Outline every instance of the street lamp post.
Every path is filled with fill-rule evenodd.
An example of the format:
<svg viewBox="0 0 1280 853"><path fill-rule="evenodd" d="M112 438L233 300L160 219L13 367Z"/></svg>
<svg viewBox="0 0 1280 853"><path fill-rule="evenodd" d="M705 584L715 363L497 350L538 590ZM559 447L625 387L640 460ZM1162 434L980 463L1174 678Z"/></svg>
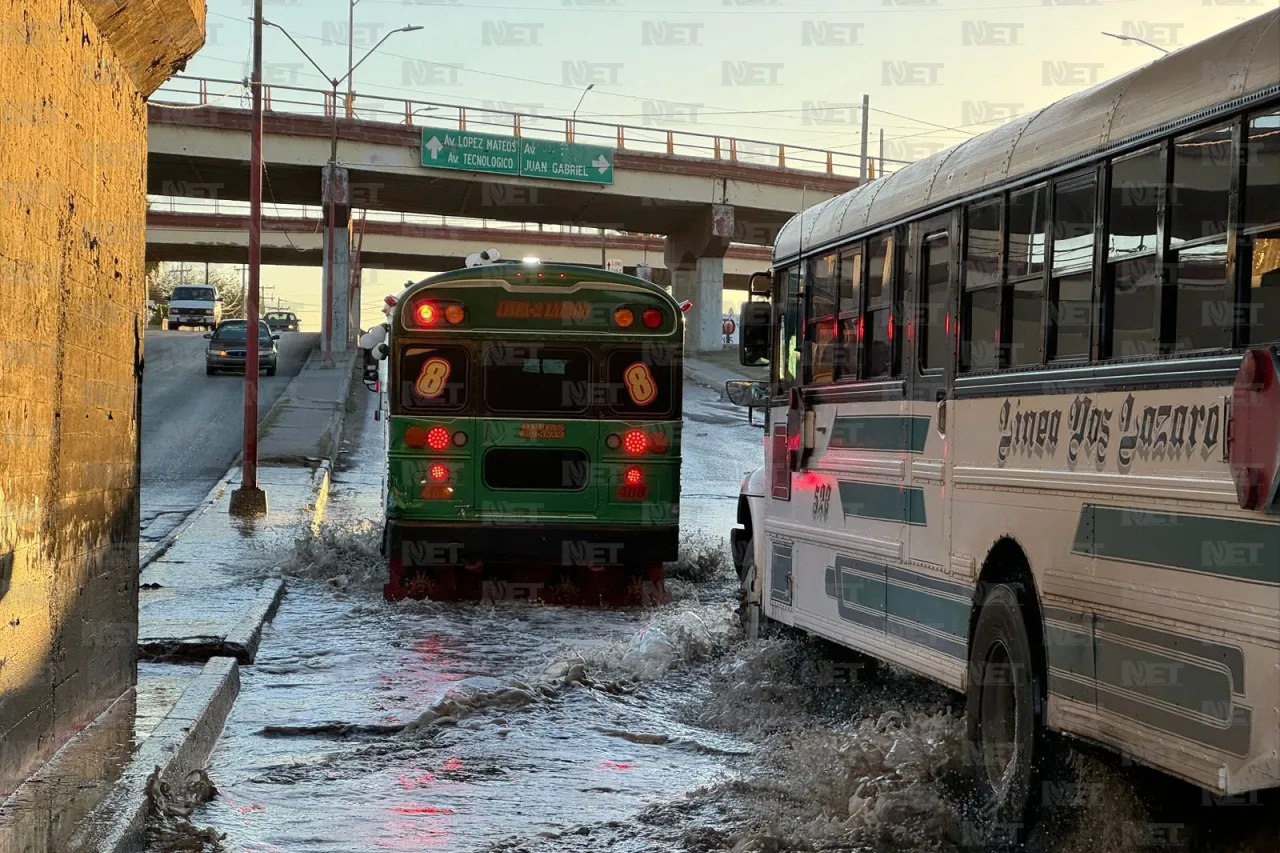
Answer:
<svg viewBox="0 0 1280 853"><path fill-rule="evenodd" d="M262 151L263 122L262 97L262 60L263 0L254 0L252 99L249 250L248 267L248 294L246 310L246 350L244 394L242 467L240 488L233 491L230 503L230 513L243 517L265 514L267 507L267 496L257 485L257 438L259 375L259 349L258 316L260 280L262 180L263 174Z"/></svg>
<svg viewBox="0 0 1280 853"><path fill-rule="evenodd" d="M594 88L594 82L585 87L575 108L572 114L570 126L570 131L571 141L576 138L576 115L584 99L586 94Z"/></svg>
<svg viewBox="0 0 1280 853"><path fill-rule="evenodd" d="M1124 41L1131 41L1143 44L1158 50L1167 55L1171 51L1150 42L1144 39L1133 36L1110 33L1105 31L1100 34Z"/></svg>
<svg viewBox="0 0 1280 853"><path fill-rule="evenodd" d="M334 285L333 277L334 257L334 242L336 234L336 189L335 182L337 163L338 131L338 113L337 100L341 83L352 78L354 71L379 49L393 34L421 30L422 26L410 25L390 31L380 40L357 62L351 65L346 75L341 78L334 78L327 74L284 28L264 19L263 23L281 31L323 77L330 81L332 89L332 104L331 151L328 166L328 182L326 186L327 206L326 224L327 238L324 279L324 332L323 351L321 367L325 369L333 369L335 365L332 354L332 340Z"/></svg>

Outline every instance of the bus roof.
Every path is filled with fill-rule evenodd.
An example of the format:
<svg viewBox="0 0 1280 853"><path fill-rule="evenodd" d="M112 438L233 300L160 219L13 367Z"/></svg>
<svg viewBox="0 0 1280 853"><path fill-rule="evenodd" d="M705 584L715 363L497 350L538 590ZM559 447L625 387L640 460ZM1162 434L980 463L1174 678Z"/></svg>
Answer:
<svg viewBox="0 0 1280 853"><path fill-rule="evenodd" d="M487 265L459 269L434 275L415 283L406 284L401 296L422 290L461 281L491 280L496 281L509 281L529 273L544 273L547 277L535 283L546 287L559 286L570 287L581 282L622 285L641 288L665 300L678 311L679 305L665 288L635 276L612 272L595 266L560 263L545 263L531 264L515 261L502 261Z"/></svg>
<svg viewBox="0 0 1280 853"><path fill-rule="evenodd" d="M777 236L773 258L775 266L792 259L804 251L827 248L859 233L912 218L930 209L1024 177L1041 179L1048 170L1078 166L1083 157L1142 143L1165 126L1226 102L1270 89L1280 83L1280 11L1275 9L1087 90L1080 91L938 153L809 208L788 220Z"/></svg>

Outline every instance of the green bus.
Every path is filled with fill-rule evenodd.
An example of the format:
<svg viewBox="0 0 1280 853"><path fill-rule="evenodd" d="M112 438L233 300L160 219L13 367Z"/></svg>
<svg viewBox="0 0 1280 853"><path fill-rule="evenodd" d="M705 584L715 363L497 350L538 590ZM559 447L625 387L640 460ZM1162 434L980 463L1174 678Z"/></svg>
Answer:
<svg viewBox="0 0 1280 853"><path fill-rule="evenodd" d="M547 600L627 601L664 599L663 564L677 557L681 451L683 311L662 287L632 276L576 265L502 262L443 273L410 285L389 303L387 335L380 347L386 453L384 555L390 561L386 599L468 597L487 582L501 585L537 580L513 594Z"/></svg>

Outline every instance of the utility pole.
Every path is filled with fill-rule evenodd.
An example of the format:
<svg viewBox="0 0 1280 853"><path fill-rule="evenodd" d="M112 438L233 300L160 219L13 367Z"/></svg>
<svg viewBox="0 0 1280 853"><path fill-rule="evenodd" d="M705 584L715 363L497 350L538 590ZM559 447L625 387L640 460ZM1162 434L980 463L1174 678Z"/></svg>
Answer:
<svg viewBox="0 0 1280 853"><path fill-rule="evenodd" d="M354 11L360 0L350 0L349 5L348 50L348 87L346 107L349 111L353 105L354 91L353 85L354 63Z"/></svg>
<svg viewBox="0 0 1280 853"><path fill-rule="evenodd" d="M248 281L248 303L245 310L246 328L246 361L244 391L242 470L240 487L232 493L230 507L231 514L245 517L263 515L267 510L267 495L257 484L258 393L259 389L259 330L258 326L260 277L262 180L263 176L262 148L263 130L262 91L262 58L263 0L254 0L251 148L250 177L250 207Z"/></svg>
<svg viewBox="0 0 1280 853"><path fill-rule="evenodd" d="M868 174L869 97L865 93L862 100L861 120L861 136L860 177L862 181L866 181Z"/></svg>
<svg viewBox="0 0 1280 853"><path fill-rule="evenodd" d="M885 143L884 136L884 131L882 127L879 131L879 162L877 171L877 175L884 176L884 163L885 151L884 147Z"/></svg>

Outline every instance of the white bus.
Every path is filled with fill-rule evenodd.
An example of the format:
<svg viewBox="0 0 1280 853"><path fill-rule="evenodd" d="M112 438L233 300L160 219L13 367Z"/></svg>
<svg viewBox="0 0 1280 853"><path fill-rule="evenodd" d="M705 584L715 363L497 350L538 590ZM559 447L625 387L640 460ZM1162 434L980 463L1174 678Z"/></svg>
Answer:
<svg viewBox="0 0 1280 853"><path fill-rule="evenodd" d="M1273 11L801 212L779 232L767 285L771 301L744 304L740 348L743 364L772 364L764 467L744 481L734 539L748 617L790 625L939 681L966 695L968 752L992 829L1017 825L1037 788L1035 770L1045 728L1103 744L1224 797L1280 786L1280 387L1275 344L1280 343L1280 11Z"/></svg>

